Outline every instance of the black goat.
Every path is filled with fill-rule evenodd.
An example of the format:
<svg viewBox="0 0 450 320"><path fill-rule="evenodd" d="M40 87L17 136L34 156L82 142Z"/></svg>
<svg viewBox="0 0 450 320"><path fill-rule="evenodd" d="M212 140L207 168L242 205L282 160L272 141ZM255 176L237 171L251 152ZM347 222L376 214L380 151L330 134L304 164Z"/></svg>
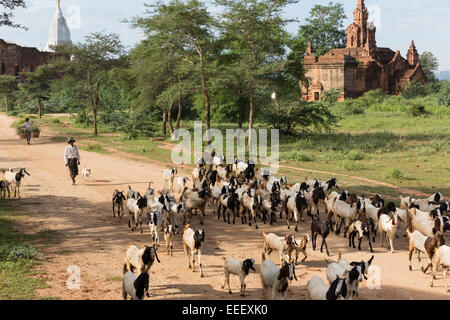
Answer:
<svg viewBox="0 0 450 320"><path fill-rule="evenodd" d="M115 210L116 206L118 214L117 217L119 221L118 222L120 223L123 216L125 212L124 211L124 207L123 205L126 198L124 195L124 191L119 191L116 189L113 194L112 202L113 218L116 219Z"/></svg>
<svg viewBox="0 0 450 320"><path fill-rule="evenodd" d="M319 217L315 215L312 216L311 231L311 236L313 249L315 252L316 246L316 240L318 235L321 235L322 239L322 243L321 246L320 251L323 252L323 247L325 244L326 251L328 256L330 256L328 248L326 241L326 238L332 229L332 222L329 218L324 222L320 221Z"/></svg>
<svg viewBox="0 0 450 320"><path fill-rule="evenodd" d="M239 199L239 195L237 193L233 192L230 195L226 194L222 195L219 200L219 203L217 211L218 215L218 219L220 219L220 210L223 209L222 214L224 223L225 222L227 222L225 215L226 211L228 214L228 224L230 224L230 211L234 212L233 213L233 224L235 224L235 221L237 213L240 207Z"/></svg>

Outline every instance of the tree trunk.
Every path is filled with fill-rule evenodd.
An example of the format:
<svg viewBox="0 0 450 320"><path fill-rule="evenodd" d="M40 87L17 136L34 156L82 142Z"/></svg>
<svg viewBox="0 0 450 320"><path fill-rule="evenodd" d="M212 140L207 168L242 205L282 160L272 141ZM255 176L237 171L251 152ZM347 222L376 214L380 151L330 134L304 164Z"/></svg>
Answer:
<svg viewBox="0 0 450 320"><path fill-rule="evenodd" d="M168 110L168 117L167 115L168 119L170 135L172 138L174 130L173 128L172 117L171 111L172 112L173 103L171 103Z"/></svg>
<svg viewBox="0 0 450 320"><path fill-rule="evenodd" d="M205 73L203 72L201 73L202 85L203 92L205 99L205 118L206 130L210 130L210 99L208 91L206 87L206 80ZM209 134L207 135L207 139L206 146L207 146L211 144L211 138Z"/></svg>
<svg viewBox="0 0 450 320"><path fill-rule="evenodd" d="M242 129L243 124L244 110L243 102L242 98L239 98L238 101L238 128L241 129Z"/></svg>
<svg viewBox="0 0 450 320"><path fill-rule="evenodd" d="M38 113L40 120L42 116L42 107L41 100L42 99L38 98Z"/></svg>
<svg viewBox="0 0 450 320"><path fill-rule="evenodd" d="M166 130L167 132L166 125L166 111L164 107L163 109L162 125L162 131L164 138L166 135Z"/></svg>
<svg viewBox="0 0 450 320"><path fill-rule="evenodd" d="M8 113L9 111L8 101L7 96L8 95L4 94L5 106L5 112Z"/></svg>
<svg viewBox="0 0 450 320"><path fill-rule="evenodd" d="M178 112L176 122L176 130L180 129L180 125L182 110L182 101L180 97L178 100Z"/></svg>
<svg viewBox="0 0 450 320"><path fill-rule="evenodd" d="M249 150L251 145L252 141L252 138L251 129L253 129L253 125L254 109L254 97L252 92L250 95L250 105L249 122L249 137L248 144Z"/></svg>
<svg viewBox="0 0 450 320"><path fill-rule="evenodd" d="M97 111L96 107L93 106L93 119L94 131L94 135L98 136L97 121Z"/></svg>

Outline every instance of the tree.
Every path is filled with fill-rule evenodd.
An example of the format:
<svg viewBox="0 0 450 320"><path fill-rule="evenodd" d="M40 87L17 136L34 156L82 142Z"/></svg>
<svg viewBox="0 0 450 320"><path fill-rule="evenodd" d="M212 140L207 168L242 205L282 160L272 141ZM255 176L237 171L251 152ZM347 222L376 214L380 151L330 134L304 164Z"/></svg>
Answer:
<svg viewBox="0 0 450 320"><path fill-rule="evenodd" d="M75 83L80 82L87 91L88 98L93 117L93 124L94 134L98 136L97 116L101 104L99 92L106 79L108 78L108 74L111 69L123 62L120 57L123 53L123 48L119 36L114 33L107 34L99 33L93 33L85 37L85 42L72 46L63 46L56 49L56 54L60 59L56 64L61 71L64 77L71 79Z"/></svg>
<svg viewBox="0 0 450 320"><path fill-rule="evenodd" d="M12 94L18 89L16 77L7 75L1 75L0 78L0 94L2 94L5 102L5 112L7 113L9 112L8 99L8 95Z"/></svg>
<svg viewBox="0 0 450 320"><path fill-rule="evenodd" d="M0 13L0 26L7 26L15 28L25 28L13 22L12 19L14 17L13 12L16 8L23 7L21 8L26 8L26 1L24 0L0 0L0 6L2 7L2 11Z"/></svg>
<svg viewBox="0 0 450 320"><path fill-rule="evenodd" d="M213 29L214 23L213 19L203 3L196 0L189 0L185 2L177 0L173 0L166 4L161 1L159 1L154 4L146 4L147 10L146 17L138 18L133 18L133 26L143 29L147 37L158 38L159 42L168 48L172 56L182 60L183 62L192 66L192 72L197 76L204 99L205 109L205 118L206 130L210 130L210 94L208 85L212 64L210 63L212 50L214 43ZM171 103L168 103L168 110L171 110ZM208 136L208 145L210 140Z"/></svg>
<svg viewBox="0 0 450 320"><path fill-rule="evenodd" d="M341 48L345 47L346 39L346 32L344 28L344 20L347 18L345 14L343 4L330 2L328 5L316 5L310 10L310 15L306 20L307 23L299 27L298 38L305 39L307 43L311 42L317 55L320 56L336 48Z"/></svg>
<svg viewBox="0 0 450 320"><path fill-rule="evenodd" d="M253 129L256 100L261 98L268 102L273 88L268 84L272 82L274 76L283 69L286 43L289 37L284 28L290 20L282 17L283 10L289 5L297 2L297 0L265 0L215 0L216 4L224 7L225 11L222 15L220 23L225 45L225 51L232 61L225 72L240 80L241 91L248 97L249 105L249 129ZM252 139L250 134L248 143L251 147Z"/></svg>
<svg viewBox="0 0 450 320"><path fill-rule="evenodd" d="M337 123L337 118L333 115L325 104L320 102L295 101L289 100L276 101L264 109L264 112L269 123L275 128L279 128L282 133L289 135L293 135L299 130L304 133L310 132L312 127L321 130L328 130Z"/></svg>
<svg viewBox="0 0 450 320"><path fill-rule="evenodd" d="M39 118L43 117L42 116L43 107L42 102L48 100L50 97L50 91L51 83L53 76L53 72L51 68L47 65L42 65L37 68L35 72L31 72L25 73L26 79L25 83L21 84L21 89L23 89L29 98L33 100L37 100L38 104L38 110Z"/></svg>
<svg viewBox="0 0 450 320"><path fill-rule="evenodd" d="M419 57L419 62L423 71L424 71L429 81L434 81L435 77L434 73L438 70L439 66L439 62L437 57L433 55L434 54L428 51L424 51Z"/></svg>

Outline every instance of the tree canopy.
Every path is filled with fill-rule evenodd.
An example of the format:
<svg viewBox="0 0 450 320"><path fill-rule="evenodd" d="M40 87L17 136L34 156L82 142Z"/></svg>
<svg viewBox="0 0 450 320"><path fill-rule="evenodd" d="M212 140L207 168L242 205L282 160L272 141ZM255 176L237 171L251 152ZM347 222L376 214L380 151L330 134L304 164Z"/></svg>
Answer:
<svg viewBox="0 0 450 320"><path fill-rule="evenodd" d="M346 39L346 32L344 28L344 20L347 18L344 12L344 8L342 3L335 3L331 2L327 5L316 5L310 10L310 15L306 20L306 24L300 26L298 34L298 38L303 39L308 43L311 42L317 55L320 56L336 48L341 48L345 47Z"/></svg>

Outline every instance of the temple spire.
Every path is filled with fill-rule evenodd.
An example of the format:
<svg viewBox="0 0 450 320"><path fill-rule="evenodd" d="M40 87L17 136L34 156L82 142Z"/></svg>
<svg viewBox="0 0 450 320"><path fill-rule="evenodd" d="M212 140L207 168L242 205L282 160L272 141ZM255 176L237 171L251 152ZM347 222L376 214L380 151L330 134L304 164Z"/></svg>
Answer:
<svg viewBox="0 0 450 320"><path fill-rule="evenodd" d="M315 51L313 47L312 48L312 43L310 40L306 53L307 56L310 56L315 53Z"/></svg>
<svg viewBox="0 0 450 320"><path fill-rule="evenodd" d="M363 9L365 6L364 0L358 0L358 8Z"/></svg>
<svg viewBox="0 0 450 320"><path fill-rule="evenodd" d="M412 40L411 43L410 47L408 51L407 56L408 63L412 66L414 66L418 64L419 62L419 55L417 50L415 46L414 40Z"/></svg>
<svg viewBox="0 0 450 320"><path fill-rule="evenodd" d="M49 29L49 36L47 44L45 51L53 51L53 46L64 45L72 45L70 31L66 21L62 13L60 4L60 0L57 0L57 6L56 10L55 15Z"/></svg>

